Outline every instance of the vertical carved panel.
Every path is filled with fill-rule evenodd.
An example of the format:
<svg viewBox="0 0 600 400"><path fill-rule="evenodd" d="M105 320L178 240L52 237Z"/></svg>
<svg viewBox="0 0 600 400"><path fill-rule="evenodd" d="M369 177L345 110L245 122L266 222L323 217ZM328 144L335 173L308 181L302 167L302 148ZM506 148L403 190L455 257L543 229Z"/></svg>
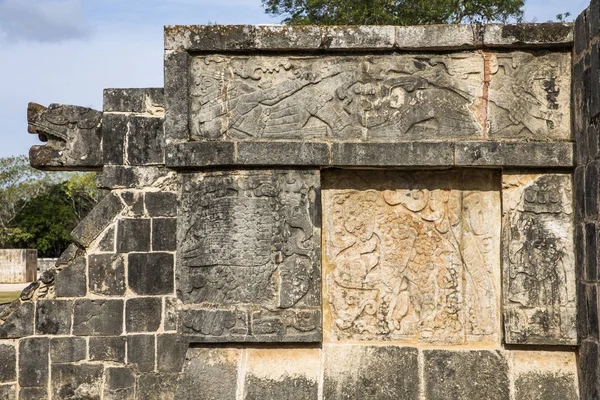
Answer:
<svg viewBox="0 0 600 400"><path fill-rule="evenodd" d="M571 174L508 174L503 177L503 225L504 259L503 286L506 343L543 344L566 344L573 345L577 344L576 321L575 269L574 263L572 186Z"/></svg>
<svg viewBox="0 0 600 400"><path fill-rule="evenodd" d="M325 273L326 279L325 288L328 305L325 330L329 340L379 340L457 344L471 342L497 343L499 339L500 244L500 210L499 175L491 171L405 172L347 172L327 173L324 182Z"/></svg>
<svg viewBox="0 0 600 400"><path fill-rule="evenodd" d="M320 277L320 211L317 205L319 194L319 173L307 171L239 171L235 172L184 174L181 203L179 214L177 292L184 305L180 320L182 333L202 342L255 341L319 341L321 336Z"/></svg>

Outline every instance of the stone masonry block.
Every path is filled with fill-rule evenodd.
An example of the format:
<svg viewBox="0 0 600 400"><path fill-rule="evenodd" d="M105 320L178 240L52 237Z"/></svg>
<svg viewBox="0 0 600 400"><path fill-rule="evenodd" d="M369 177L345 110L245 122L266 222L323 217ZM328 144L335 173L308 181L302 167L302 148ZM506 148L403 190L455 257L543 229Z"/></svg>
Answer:
<svg viewBox="0 0 600 400"><path fill-rule="evenodd" d="M476 32L477 26L473 25L462 24L458 25L454 24L446 25L401 26L396 28L396 45L399 49L404 50L435 49L435 48L447 50L454 49L462 49L473 48L478 44L479 38L476 38Z"/></svg>
<svg viewBox="0 0 600 400"><path fill-rule="evenodd" d="M329 164L330 156L329 146L327 143L305 142L249 142L241 141L237 143L237 164L244 165L257 165L261 166L274 165L307 166L324 166Z"/></svg>
<svg viewBox="0 0 600 400"><path fill-rule="evenodd" d="M71 233L73 239L83 247L87 247L108 225L123 209L124 205L116 193L110 193L104 197L94 208L74 229Z"/></svg>
<svg viewBox="0 0 600 400"><path fill-rule="evenodd" d="M104 90L103 103L103 110L105 113L110 112L140 113L152 111L152 108L164 108L164 92L163 88L109 88Z"/></svg>
<svg viewBox="0 0 600 400"><path fill-rule="evenodd" d="M126 367L110 367L105 370L105 380L103 392L105 400L135 400L135 377L131 369Z"/></svg>
<svg viewBox="0 0 600 400"><path fill-rule="evenodd" d="M174 279L173 275L174 263L174 258L172 254L166 253L142 253L138 254L128 254L128 283L130 288L138 295L150 295L171 294L174 290Z"/></svg>
<svg viewBox="0 0 600 400"><path fill-rule="evenodd" d="M11 382L16 381L16 349L14 345L8 344L4 344L0 343L0 383Z"/></svg>
<svg viewBox="0 0 600 400"><path fill-rule="evenodd" d="M454 148L452 143L434 142L408 142L406 143L334 143L332 146L332 166L357 166L367 167L371 166L375 167L392 166L453 166Z"/></svg>
<svg viewBox="0 0 600 400"><path fill-rule="evenodd" d="M79 256L63 268L58 274L55 285L57 297L81 297L85 296L87 292L86 271L86 258L82 256Z"/></svg>
<svg viewBox="0 0 600 400"><path fill-rule="evenodd" d="M157 336L157 365L159 371L170 372L181 372L185 359L186 352L188 348L188 342L176 334L162 334Z"/></svg>
<svg viewBox="0 0 600 400"><path fill-rule="evenodd" d="M535 47L540 48L545 46L550 47L569 47L573 41L573 32L574 28L572 23L521 23L519 24L493 24L485 25L484 30L484 46L489 47Z"/></svg>
<svg viewBox="0 0 600 400"><path fill-rule="evenodd" d="M126 338L123 336L110 336L106 337L89 337L89 359L93 361L111 361L123 363L125 361L126 347Z"/></svg>
<svg viewBox="0 0 600 400"><path fill-rule="evenodd" d="M96 364L54 364L52 367L52 395L54 399L76 399L101 400L101 392L104 366Z"/></svg>
<svg viewBox="0 0 600 400"><path fill-rule="evenodd" d="M541 400L579 400L576 355L571 352L533 352L517 351L512 354L513 358L513 369L515 390L514 399Z"/></svg>
<svg viewBox="0 0 600 400"><path fill-rule="evenodd" d="M106 231L101 238L98 243L97 250L103 252L115 252L115 232L116 228L113 226Z"/></svg>
<svg viewBox="0 0 600 400"><path fill-rule="evenodd" d="M512 166L516 167L520 166L525 167L573 167L573 144L566 142L462 142L456 144L454 160L456 166Z"/></svg>
<svg viewBox="0 0 600 400"><path fill-rule="evenodd" d="M158 180L168 175L169 171L163 167L153 166L125 166L105 165L102 171L97 173L97 187L108 189L123 188L142 188L150 186Z"/></svg>
<svg viewBox="0 0 600 400"><path fill-rule="evenodd" d="M159 165L164 164L164 154L163 150L164 144L163 118L140 116L132 116L128 117L128 126L126 142L127 144L126 150L127 164L132 166L145 165Z"/></svg>
<svg viewBox="0 0 600 400"><path fill-rule="evenodd" d="M152 251L176 251L177 226L177 222L176 218L152 218Z"/></svg>
<svg viewBox="0 0 600 400"><path fill-rule="evenodd" d="M396 32L395 27L391 26L324 26L322 30L323 41L321 47L327 49L367 49L384 48L389 49L393 48L396 40Z"/></svg>
<svg viewBox="0 0 600 400"><path fill-rule="evenodd" d="M600 398L600 384L600 356L599 345L597 341L593 340L583 340L580 345L579 354L579 363L578 367L580 376L580 381L582 384L580 387L580 399L595 399Z"/></svg>
<svg viewBox="0 0 600 400"><path fill-rule="evenodd" d="M233 142L214 142L193 142L176 144L167 148L166 153L166 158L165 162L167 167L171 168L186 167L200 167L223 166L235 165L235 146Z"/></svg>
<svg viewBox="0 0 600 400"><path fill-rule="evenodd" d="M54 335L59 334L61 335L70 334L71 328L71 322L73 306L73 301L69 300L38 300L36 308L36 334L49 334Z"/></svg>
<svg viewBox="0 0 600 400"><path fill-rule="evenodd" d="M158 297L142 297L138 298L128 299L126 303L126 328L127 332L148 332L157 331L161 324L162 312L162 298Z"/></svg>
<svg viewBox="0 0 600 400"><path fill-rule="evenodd" d="M598 262L598 258L599 233L595 222L590 222L585 225L585 247L586 251L585 258L586 262L585 267L585 274L584 279L594 282L598 280L598 271L599 267Z"/></svg>
<svg viewBox="0 0 600 400"><path fill-rule="evenodd" d="M74 311L73 334L80 336L103 336L118 335L122 333L123 329L123 300L77 299L74 305Z"/></svg>
<svg viewBox="0 0 600 400"><path fill-rule="evenodd" d="M150 250L150 239L151 235L150 226L150 219L123 219L118 221L117 238L117 252L121 253L138 252L146 252Z"/></svg>
<svg viewBox="0 0 600 400"><path fill-rule="evenodd" d="M165 118L164 127L166 144L170 144L178 141L182 141L188 139L189 125L189 106L187 98L189 87L188 71L189 67L190 55L184 51L165 51L164 60L164 70ZM165 38L165 49L167 49L166 43L167 35ZM167 33L167 29L165 26L165 36Z"/></svg>
<svg viewBox="0 0 600 400"><path fill-rule="evenodd" d="M99 295L114 296L124 295L125 291L125 269L123 256L116 254L92 254L88 256L89 286L89 292Z"/></svg>
<svg viewBox="0 0 600 400"><path fill-rule="evenodd" d="M584 11L576 18L574 32L574 45L575 53L576 57L580 57L585 52L588 50L590 44L589 37L589 24L587 20L586 12Z"/></svg>
<svg viewBox="0 0 600 400"><path fill-rule="evenodd" d="M48 391L46 387L22 387L19 392L19 400L33 400L48 399Z"/></svg>
<svg viewBox="0 0 600 400"><path fill-rule="evenodd" d="M150 217L175 217L177 214L177 196L175 192L145 192L145 203L146 209Z"/></svg>
<svg viewBox="0 0 600 400"><path fill-rule="evenodd" d="M145 215L144 198L144 192L138 191L127 191L121 193L121 196L129 208L128 212L129 216L139 217Z"/></svg>
<svg viewBox="0 0 600 400"><path fill-rule="evenodd" d="M150 400L175 400L175 394L178 374L161 372L163 373L146 373L139 376L137 384L137 390L138 398Z"/></svg>
<svg viewBox="0 0 600 400"><path fill-rule="evenodd" d="M85 359L87 355L87 342L85 338L75 337L58 337L50 339L50 356L52 363L67 363L80 361Z"/></svg>
<svg viewBox="0 0 600 400"><path fill-rule="evenodd" d="M0 314L1 319L4 321L0 326L0 339L8 339L25 337L34 333L34 304L30 302L25 302L21 303L19 300L15 300L4 310Z"/></svg>
<svg viewBox="0 0 600 400"><path fill-rule="evenodd" d="M279 50L288 51L291 49L319 49L322 42L322 36L321 29L317 26L300 26L278 25L270 25L266 26L256 26L256 45L258 49L273 50Z"/></svg>
<svg viewBox="0 0 600 400"><path fill-rule="evenodd" d="M146 372L153 371L155 367L155 335L131 335L127 337L127 363L131 365L140 372Z"/></svg>
<svg viewBox="0 0 600 400"><path fill-rule="evenodd" d="M575 205L575 221L580 222L584 220L585 216L585 199L586 195L585 190L585 166L579 166L575 169L574 176L574 181Z"/></svg>
<svg viewBox="0 0 600 400"><path fill-rule="evenodd" d="M0 398L8 400L16 400L17 389L15 384L0 384ZM25 397L21 397L21 399L27 400L27 398Z"/></svg>
<svg viewBox="0 0 600 400"><path fill-rule="evenodd" d="M424 358L424 377L425 397L429 400L445 400L449 399L464 400L478 399L495 400L510 400L508 363L503 354L498 351L473 350L469 351L423 350Z"/></svg>
<svg viewBox="0 0 600 400"><path fill-rule="evenodd" d="M600 211L599 204L599 198L600 161L594 161L587 165L586 169L585 184L585 204L586 216L592 218L597 217Z"/></svg>
<svg viewBox="0 0 600 400"><path fill-rule="evenodd" d="M107 113L103 115L102 127L103 145L103 161L105 165L124 165L124 148L126 135L128 128L128 116L124 114L117 114Z"/></svg>
<svg viewBox="0 0 600 400"><path fill-rule="evenodd" d="M38 387L46 385L48 378L48 365L49 343L49 338L45 337L33 337L19 340L19 383L21 387Z"/></svg>

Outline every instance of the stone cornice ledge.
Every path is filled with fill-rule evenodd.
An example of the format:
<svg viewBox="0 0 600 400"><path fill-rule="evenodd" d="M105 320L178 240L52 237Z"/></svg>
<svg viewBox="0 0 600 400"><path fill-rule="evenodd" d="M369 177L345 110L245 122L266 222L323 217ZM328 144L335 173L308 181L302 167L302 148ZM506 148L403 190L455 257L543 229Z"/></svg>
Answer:
<svg viewBox="0 0 600 400"><path fill-rule="evenodd" d="M247 25L216 25L164 26L165 51L210 52L253 51L368 51L402 50L411 51L420 50L424 51L496 48L570 48L573 44L573 23L526 23L528 24L450 25L400 26L305 26L270 25L259 26Z"/></svg>
<svg viewBox="0 0 600 400"><path fill-rule="evenodd" d="M191 169L221 167L311 167L316 168L339 167L384 167L411 168L444 167L482 167L569 168L574 166L572 142L501 142L479 141L451 142L412 142L378 143L351 142L341 143L307 142L258 142L244 141L234 142L214 141L175 143L168 147L166 153L166 166L175 169Z"/></svg>

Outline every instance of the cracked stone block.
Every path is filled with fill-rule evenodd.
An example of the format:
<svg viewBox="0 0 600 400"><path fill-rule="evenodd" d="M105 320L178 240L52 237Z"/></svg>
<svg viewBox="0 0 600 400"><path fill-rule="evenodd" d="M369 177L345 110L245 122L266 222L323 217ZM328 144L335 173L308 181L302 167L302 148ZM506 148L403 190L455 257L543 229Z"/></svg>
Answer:
<svg viewBox="0 0 600 400"><path fill-rule="evenodd" d="M87 355L87 342L85 338L75 337L59 337L50 339L50 356L52 363L67 363L80 361L85 359Z"/></svg>
<svg viewBox="0 0 600 400"><path fill-rule="evenodd" d="M75 301L74 307L73 334L79 336L107 336L120 335L123 330L123 300L79 299Z"/></svg>
<svg viewBox="0 0 600 400"><path fill-rule="evenodd" d="M424 358L424 377L425 397L429 400L445 400L449 399L462 400L482 399L491 400L509 400L509 376L508 363L503 354L498 351L469 350L465 351L433 350L423 350Z"/></svg>
<svg viewBox="0 0 600 400"><path fill-rule="evenodd" d="M137 393L138 398L148 400L174 400L178 374L164 373L151 373L143 374L138 378Z"/></svg>
<svg viewBox="0 0 600 400"><path fill-rule="evenodd" d="M93 254L88 256L89 289L91 293L108 296L117 296L125 294L125 269L123 256L115 254Z"/></svg>
<svg viewBox="0 0 600 400"><path fill-rule="evenodd" d="M33 337L19 340L19 377L18 382L21 387L37 387L46 386L48 379L48 365L49 343L49 338L45 337Z"/></svg>
<svg viewBox="0 0 600 400"><path fill-rule="evenodd" d="M247 400L275 400L280 399L295 400L318 399L318 382L320 370L320 349L248 349L243 398Z"/></svg>
<svg viewBox="0 0 600 400"><path fill-rule="evenodd" d="M155 335L132 335L127 337L127 363L131 365L140 372L146 372L153 371L155 367Z"/></svg>
<svg viewBox="0 0 600 400"><path fill-rule="evenodd" d="M89 359L93 361L112 361L122 363L125 361L126 347L126 338L123 336L110 336L106 337L89 337Z"/></svg>
<svg viewBox="0 0 600 400"><path fill-rule="evenodd" d="M33 334L34 330L34 304L30 302L20 302L19 300L15 300L5 309L0 314L0 319L4 321L0 326L0 339L9 339L25 337Z"/></svg>
<svg viewBox="0 0 600 400"><path fill-rule="evenodd" d="M150 228L150 219L123 219L118 221L117 240L117 252L121 253L138 252L146 252L150 251L150 237L151 233Z"/></svg>
<svg viewBox="0 0 600 400"><path fill-rule="evenodd" d="M61 335L70 334L71 328L71 322L73 306L73 300L39 300L36 305L36 334L42 334Z"/></svg>
<svg viewBox="0 0 600 400"><path fill-rule="evenodd" d="M86 257L80 256L69 262L62 270L58 272L55 285L56 295L58 297L81 297L85 296L87 292L86 271Z"/></svg>
<svg viewBox="0 0 600 400"><path fill-rule="evenodd" d="M135 400L135 377L131 369L126 367L110 367L105 370L105 380L103 392L104 398L106 400Z"/></svg>
<svg viewBox="0 0 600 400"><path fill-rule="evenodd" d="M8 344L4 344L0 343L0 383L11 382L16 380L16 350L15 346Z"/></svg>
<svg viewBox="0 0 600 400"><path fill-rule="evenodd" d="M152 218L152 251L176 251L177 227L177 218Z"/></svg>
<svg viewBox="0 0 600 400"><path fill-rule="evenodd" d="M157 365L159 371L170 372L181 372L185 358L186 353L189 344L185 339L176 334L162 334L157 336Z"/></svg>
<svg viewBox="0 0 600 400"><path fill-rule="evenodd" d="M173 192L145 192L145 206L150 217L175 217L177 214L177 195Z"/></svg>
<svg viewBox="0 0 600 400"><path fill-rule="evenodd" d="M127 332L146 332L157 331L160 326L162 317L162 298L158 297L135 298L128 299L126 303L126 328Z"/></svg>
<svg viewBox="0 0 600 400"><path fill-rule="evenodd" d="M325 173L323 181L325 306L324 333L325 341L383 341L449 344L478 343L500 343L500 247L501 225L500 175L492 170L453 170L432 172L374 171L334 171Z"/></svg>
<svg viewBox="0 0 600 400"><path fill-rule="evenodd" d="M76 399L101 400L102 377L104 368L103 365L91 364L54 364L52 367L52 383L51 381L53 399Z"/></svg>
<svg viewBox="0 0 600 400"><path fill-rule="evenodd" d="M567 400L576 400L580 399L578 391L578 380L576 354L571 352L516 351L512 354L513 358L513 372L515 376L515 399L540 400L552 400L556 399Z"/></svg>
<svg viewBox="0 0 600 400"><path fill-rule="evenodd" d="M152 295L171 294L174 290L174 278L173 274L174 264L174 258L173 254L165 253L142 253L138 254L128 254L128 283L130 288L138 295Z"/></svg>
<svg viewBox="0 0 600 400"><path fill-rule="evenodd" d="M572 185L571 174L524 174L512 173L503 175L503 299L505 342L511 344L577 345L576 319L576 282L574 261Z"/></svg>
<svg viewBox="0 0 600 400"><path fill-rule="evenodd" d="M379 400L406 399L417 399L419 390L418 350L414 348L393 346L333 345L327 345L323 347L324 354L324 363L323 400L343 399L375 399Z"/></svg>

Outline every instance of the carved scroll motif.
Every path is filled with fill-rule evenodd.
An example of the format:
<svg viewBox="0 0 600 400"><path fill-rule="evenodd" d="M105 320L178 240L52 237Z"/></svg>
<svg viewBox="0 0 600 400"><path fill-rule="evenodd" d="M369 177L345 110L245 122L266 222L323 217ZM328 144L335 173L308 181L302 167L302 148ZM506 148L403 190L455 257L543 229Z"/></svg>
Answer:
<svg viewBox="0 0 600 400"><path fill-rule="evenodd" d="M179 297L187 307L182 313L182 332L203 341L320 341L321 331L320 286L320 232L318 228L320 214L315 205L319 190L319 173L298 171L246 171L226 173L189 174L184 177L182 203L179 217L178 278L177 290Z"/></svg>
<svg viewBox="0 0 600 400"><path fill-rule="evenodd" d="M330 311L329 334L332 340L390 340L408 342L456 343L475 342L497 342L499 338L499 265L500 207L498 177L491 172L418 172L414 173L394 172L344 173L328 174L324 198L326 245L326 293Z"/></svg>
<svg viewBox="0 0 600 400"><path fill-rule="evenodd" d="M571 176L566 174L549 174L547 175L506 175L503 179L504 191L504 240L506 244L504 251L504 272L503 285L506 343L545 344L577 344L577 338L575 322L576 318L575 271L574 262L572 201Z"/></svg>

